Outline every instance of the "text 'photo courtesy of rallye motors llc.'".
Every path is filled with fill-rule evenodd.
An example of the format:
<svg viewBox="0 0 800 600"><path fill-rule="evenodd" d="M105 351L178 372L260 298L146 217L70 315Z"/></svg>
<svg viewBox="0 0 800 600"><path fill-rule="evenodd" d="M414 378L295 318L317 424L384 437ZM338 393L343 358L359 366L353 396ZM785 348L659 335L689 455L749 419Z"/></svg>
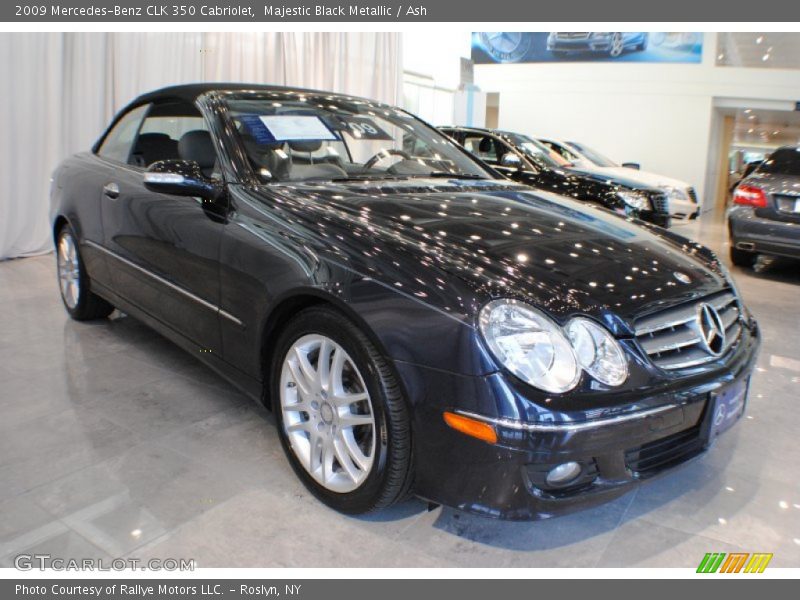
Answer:
<svg viewBox="0 0 800 600"><path fill-rule="evenodd" d="M509 181L447 137L401 109L358 97L250 84L200 84L165 88L136 98L120 112L92 150L67 159L54 173L52 218L62 298L67 312L78 321L105 318L115 307L138 318L188 350L211 349L199 357L273 412L286 455L297 475L319 500L342 512L357 513L387 507L411 493L431 501L494 517L523 520L548 517L614 498L638 482L698 455L741 416L759 341L758 329L721 262L706 248L655 225L623 218L612 211ZM193 123L177 140L153 130L149 124L166 117ZM429 340L448 339L447 350Z"/></svg>

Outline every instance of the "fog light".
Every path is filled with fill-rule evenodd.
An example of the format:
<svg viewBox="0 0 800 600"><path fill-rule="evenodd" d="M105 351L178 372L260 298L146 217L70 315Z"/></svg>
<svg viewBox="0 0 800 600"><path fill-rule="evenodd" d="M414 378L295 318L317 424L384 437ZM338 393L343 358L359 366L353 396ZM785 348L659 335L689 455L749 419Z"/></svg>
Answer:
<svg viewBox="0 0 800 600"><path fill-rule="evenodd" d="M546 484L553 487L561 487L567 485L576 479L581 473L581 466L576 462L571 461L571 462L562 463L549 471L546 477Z"/></svg>

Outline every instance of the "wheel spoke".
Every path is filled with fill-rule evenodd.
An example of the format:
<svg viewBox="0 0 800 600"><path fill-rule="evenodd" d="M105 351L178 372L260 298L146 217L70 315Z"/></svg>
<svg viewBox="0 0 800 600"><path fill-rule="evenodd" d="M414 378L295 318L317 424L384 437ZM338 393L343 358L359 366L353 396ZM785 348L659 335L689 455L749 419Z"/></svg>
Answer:
<svg viewBox="0 0 800 600"><path fill-rule="evenodd" d="M340 439L346 449L349 456L356 465L363 471L367 471L370 467L371 459L363 453L352 435L352 431L348 432L342 431L340 434Z"/></svg>
<svg viewBox="0 0 800 600"><path fill-rule="evenodd" d="M358 392L356 393L343 393L335 396L333 400L338 407L346 408L355 403L362 402L368 400L368 394L365 392Z"/></svg>
<svg viewBox="0 0 800 600"><path fill-rule="evenodd" d="M318 434L312 429L309 430L309 442L310 446L309 463L309 469L312 473L318 469L321 463L322 457L322 440Z"/></svg>
<svg viewBox="0 0 800 600"><path fill-rule="evenodd" d="M342 438L338 437L333 440L333 447L337 461L347 475L353 482L357 482L359 479L359 474L358 469L352 460L350 454L347 449Z"/></svg>
<svg viewBox="0 0 800 600"><path fill-rule="evenodd" d="M347 412L339 414L339 422L343 428L347 428L364 425L370 425L373 423L373 419L371 415L364 415Z"/></svg>
<svg viewBox="0 0 800 600"><path fill-rule="evenodd" d="M330 369L330 375L329 390L332 395L337 396L343 393L343 371L345 366L346 358L345 352L337 345L333 353Z"/></svg>
<svg viewBox="0 0 800 600"><path fill-rule="evenodd" d="M318 382L317 373L309 362L307 354L302 349L295 347L295 356L301 372L306 384L306 388L310 393L316 390L318 386Z"/></svg>
<svg viewBox="0 0 800 600"><path fill-rule="evenodd" d="M299 363L289 360L287 363L291 373L292 378L302 395L306 396L312 393L311 388Z"/></svg>
<svg viewBox="0 0 800 600"><path fill-rule="evenodd" d="M322 443L321 454L322 452L322 479L323 483L330 482L334 475L333 468L333 464L335 453L333 442L330 438L325 438Z"/></svg>
<svg viewBox="0 0 800 600"><path fill-rule="evenodd" d="M287 404L283 407L285 411L296 412L309 412L310 408L309 404L304 401L300 401L291 404Z"/></svg>
<svg viewBox="0 0 800 600"><path fill-rule="evenodd" d="M329 389L331 369L331 354L335 351L333 344L326 338L321 342L317 359L317 378L321 389Z"/></svg>
<svg viewBox="0 0 800 600"><path fill-rule="evenodd" d="M302 432L309 433L310 425L310 421L301 421L288 425L286 428L287 433Z"/></svg>

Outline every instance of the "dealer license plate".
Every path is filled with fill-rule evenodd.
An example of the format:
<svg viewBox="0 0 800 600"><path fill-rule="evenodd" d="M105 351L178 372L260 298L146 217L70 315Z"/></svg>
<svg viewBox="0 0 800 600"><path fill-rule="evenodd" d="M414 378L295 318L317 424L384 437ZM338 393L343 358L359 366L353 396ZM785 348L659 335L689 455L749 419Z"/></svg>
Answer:
<svg viewBox="0 0 800 600"><path fill-rule="evenodd" d="M711 394L711 398L713 410L711 429L711 438L712 440L717 436L727 430L740 418L744 411L749 382L749 379L742 379L734 382Z"/></svg>

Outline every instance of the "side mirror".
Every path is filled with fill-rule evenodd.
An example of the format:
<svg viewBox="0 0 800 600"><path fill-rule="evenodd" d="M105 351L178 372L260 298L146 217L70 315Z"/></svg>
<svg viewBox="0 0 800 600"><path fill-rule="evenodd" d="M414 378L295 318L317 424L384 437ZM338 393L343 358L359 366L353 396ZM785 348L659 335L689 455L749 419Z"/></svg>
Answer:
<svg viewBox="0 0 800 600"><path fill-rule="evenodd" d="M171 159L154 162L144 174L144 185L148 190L160 193L184 196L192 196L210 200L218 199L223 187L217 182L211 180L204 175L198 163L194 161Z"/></svg>
<svg viewBox="0 0 800 600"><path fill-rule="evenodd" d="M629 162L625 162L627 163L622 163L622 167L638 170L640 170L640 165L639 163Z"/></svg>
<svg viewBox="0 0 800 600"><path fill-rule="evenodd" d="M519 156L511 152L508 152L502 156L501 161L501 166L509 168L514 168L518 169L522 167L522 162Z"/></svg>

